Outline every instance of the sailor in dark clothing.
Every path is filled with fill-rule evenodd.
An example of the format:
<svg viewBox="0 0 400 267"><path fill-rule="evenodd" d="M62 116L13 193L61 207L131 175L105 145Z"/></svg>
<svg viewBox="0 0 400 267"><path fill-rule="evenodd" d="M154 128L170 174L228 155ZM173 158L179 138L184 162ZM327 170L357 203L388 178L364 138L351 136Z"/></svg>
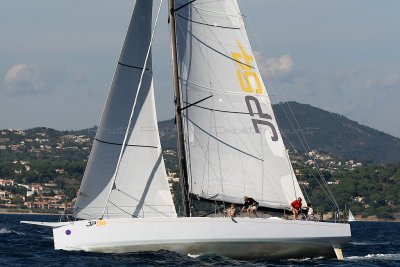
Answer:
<svg viewBox="0 0 400 267"><path fill-rule="evenodd" d="M244 196L244 205L241 210L241 214L245 208L247 209L247 213L250 219L250 211L252 211L256 217L258 217L256 213L256 211L258 207L259 203L252 198L250 198L246 196Z"/></svg>

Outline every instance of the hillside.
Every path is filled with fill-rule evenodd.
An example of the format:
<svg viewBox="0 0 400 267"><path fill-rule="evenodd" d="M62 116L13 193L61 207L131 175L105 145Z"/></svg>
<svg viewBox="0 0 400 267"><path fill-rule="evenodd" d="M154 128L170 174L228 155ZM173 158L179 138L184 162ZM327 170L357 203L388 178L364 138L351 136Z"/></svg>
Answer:
<svg viewBox="0 0 400 267"><path fill-rule="evenodd" d="M398 201L399 197L398 188L400 184L399 139L357 123L337 114L332 113L307 105L290 102L291 107L308 140L311 150L316 150L309 153L302 153L301 157L292 148L291 143L295 143L296 150L300 150L296 133L282 111L282 106L287 110L288 103L273 106L281 129L289 149L289 154L302 189L306 191L316 209L324 212L331 210L332 205L320 189L314 176L318 176L315 170L309 167L317 163L342 208L346 203L356 215L376 215L380 218L393 219L400 210ZM0 190L4 190L0 198L0 207L19 207L27 210L31 202L40 211L46 210L39 200L44 197L62 197L51 207L59 209L66 209L72 206L84 172L97 127L80 130L62 131L40 127L26 130L9 129L0 131ZM176 150L176 132L174 120L159 121L159 129L164 152L163 154L176 205L180 207L179 165ZM377 163L366 165L359 159L372 158ZM196 208L205 212L209 207L196 202ZM382 162L397 162L398 163L378 164Z"/></svg>
<svg viewBox="0 0 400 267"><path fill-rule="evenodd" d="M330 152L347 158L364 159L370 159L378 163L395 162L400 160L400 139L385 133L360 124L345 117L345 116L323 110L306 104L302 104L295 102L290 102L286 103L273 105L274 111L281 130L285 135L284 139L288 149L292 147L287 143L287 138L299 150L303 150L300 141L292 127L283 110L290 111L288 104L290 105L305 136L311 149ZM293 122L295 124L293 118L289 116Z"/></svg>
<svg viewBox="0 0 400 267"><path fill-rule="evenodd" d="M298 137L301 135L288 107L289 104L303 133L307 140L310 150L316 150L328 152L351 159L369 159L377 163L395 162L400 160L400 139L385 133L360 124L345 117L345 116L323 110L307 104L302 104L295 102L290 102L286 103L272 105L287 148L301 151L305 151ZM174 120L167 120L159 123L161 142L164 148L176 148L176 136ZM291 125L282 108L284 108L295 128L294 130Z"/></svg>
<svg viewBox="0 0 400 267"><path fill-rule="evenodd" d="M346 159L367 160L378 163L396 162L400 160L400 139L358 123L338 114L329 112L309 105L294 102L272 105L285 142L288 149L304 152L305 150L298 138L302 134L298 129L294 130L282 109L284 108L290 116L288 104L293 111L309 146L308 150L316 150L334 154ZM11 161L17 159L30 160L36 158L74 161L87 159L89 154L93 138L96 133L97 127L68 131L59 131L43 127L24 130L3 130L0 135L0 160L7 160ZM174 119L159 122L159 130L163 149L171 149L176 150L177 143ZM296 123L291 116L292 122L296 127Z"/></svg>

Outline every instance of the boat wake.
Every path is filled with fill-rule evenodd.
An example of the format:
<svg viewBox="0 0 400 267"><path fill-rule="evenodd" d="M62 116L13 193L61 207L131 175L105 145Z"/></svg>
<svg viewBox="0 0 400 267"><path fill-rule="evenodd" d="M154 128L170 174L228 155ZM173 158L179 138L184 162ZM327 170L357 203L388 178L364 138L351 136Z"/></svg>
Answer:
<svg viewBox="0 0 400 267"><path fill-rule="evenodd" d="M392 243L388 242L350 242L348 243L353 245L360 246L367 246L382 245L389 245Z"/></svg>
<svg viewBox="0 0 400 267"><path fill-rule="evenodd" d="M190 253L186 256L193 258L197 258L204 255L205 254L200 253L202 254L190 254Z"/></svg>
<svg viewBox="0 0 400 267"><path fill-rule="evenodd" d="M345 260L356 261L364 260L368 261L373 260L385 260L396 261L400 261L400 253L396 253L398 254L369 254L365 256L355 256L345 257Z"/></svg>
<svg viewBox="0 0 400 267"><path fill-rule="evenodd" d="M21 235L25 235L25 233L20 232L12 230L7 229L6 227L2 227L1 229L0 227L0 234L14 234Z"/></svg>
<svg viewBox="0 0 400 267"><path fill-rule="evenodd" d="M290 261L303 262L317 260L321 260L326 258L322 256L320 256L318 257L310 258L310 257L298 259L299 258L293 259L288 259L285 261Z"/></svg>

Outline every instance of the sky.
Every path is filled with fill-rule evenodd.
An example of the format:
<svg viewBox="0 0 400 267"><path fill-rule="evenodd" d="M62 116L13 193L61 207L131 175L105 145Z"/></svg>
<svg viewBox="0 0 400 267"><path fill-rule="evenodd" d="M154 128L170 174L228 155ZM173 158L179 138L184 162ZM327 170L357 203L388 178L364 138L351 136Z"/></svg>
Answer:
<svg viewBox="0 0 400 267"><path fill-rule="evenodd" d="M400 137L400 37L399 31L400 21L400 0L338 0L332 1L310 0L239 0L254 53L268 91L274 103L290 100L308 104L343 115L360 123L396 136ZM10 128L24 129L41 126L63 130L87 128L98 124L100 119L135 1L131 0L71 0L65 1L43 0L18 1L12 0L0 0L0 129ZM164 0L153 49L153 68L158 120L173 119L173 99L167 6L168 1ZM154 0L155 12L161 0Z"/></svg>

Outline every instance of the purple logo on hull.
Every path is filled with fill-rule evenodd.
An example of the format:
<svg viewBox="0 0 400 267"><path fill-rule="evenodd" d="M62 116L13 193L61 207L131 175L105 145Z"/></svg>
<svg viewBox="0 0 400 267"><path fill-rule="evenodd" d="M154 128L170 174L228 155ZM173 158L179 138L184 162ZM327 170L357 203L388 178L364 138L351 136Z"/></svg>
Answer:
<svg viewBox="0 0 400 267"><path fill-rule="evenodd" d="M70 230L66 230L65 234L66 232L66 235L70 235L71 233L71 231Z"/></svg>

